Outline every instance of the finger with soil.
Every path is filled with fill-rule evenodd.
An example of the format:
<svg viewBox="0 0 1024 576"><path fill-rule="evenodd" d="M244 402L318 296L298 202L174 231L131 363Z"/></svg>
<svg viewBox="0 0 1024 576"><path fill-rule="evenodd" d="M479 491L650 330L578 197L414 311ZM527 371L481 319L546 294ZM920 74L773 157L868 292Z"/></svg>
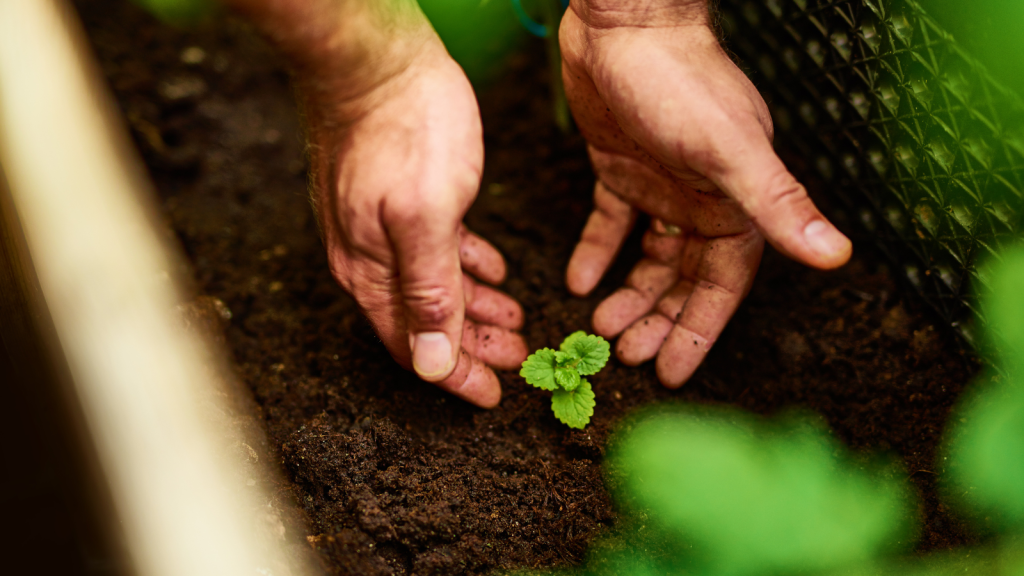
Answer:
<svg viewBox="0 0 1024 576"><path fill-rule="evenodd" d="M626 285L618 290L602 302L596 309L593 316L593 326L596 333L606 338L614 337L635 321L650 311L662 294L678 280L678 274L675 267L649 258L645 258L640 261L627 278Z"/></svg>
<svg viewBox="0 0 1024 576"><path fill-rule="evenodd" d="M589 218L567 268L566 281L569 291L578 296L584 296L593 290L614 259L635 221L636 212L632 207L607 189L599 180L595 186L594 197L595 207Z"/></svg>
<svg viewBox="0 0 1024 576"><path fill-rule="evenodd" d="M688 300L694 292L695 284L692 280L683 279L665 294L659 301L657 305L658 312L673 322L679 318Z"/></svg>
<svg viewBox="0 0 1024 576"><path fill-rule="evenodd" d="M467 318L480 323L489 324L513 330L519 329L523 326L524 318L523 310L519 303L506 294L488 286L477 283L468 276L463 275L463 284Z"/></svg>
<svg viewBox="0 0 1024 576"><path fill-rule="evenodd" d="M498 369L510 370L519 368L528 355L528 350L525 342L519 334L504 328L483 324L478 324L467 320L465 322L462 343L465 350L488 365Z"/></svg>
<svg viewBox="0 0 1024 576"><path fill-rule="evenodd" d="M665 341L674 324L672 320L660 314L651 314L632 324L622 335L619 339L616 346L616 356L625 364L629 366L636 366L655 357Z"/></svg>
<svg viewBox="0 0 1024 576"><path fill-rule="evenodd" d="M694 282L683 279L669 290L657 303L657 312L649 315L633 323L621 336L616 347L617 356L625 365L636 366L655 357L667 338L677 318L679 318L685 304L694 290Z"/></svg>
<svg viewBox="0 0 1024 576"><path fill-rule="evenodd" d="M681 324L676 324L670 331L657 357L656 368L659 380L668 388L677 388L687 381L701 363L714 343L714 339L710 339ZM719 331L713 335L717 339Z"/></svg>
<svg viewBox="0 0 1024 576"><path fill-rule="evenodd" d="M679 312L674 311L681 294L673 294L662 302L666 312L675 313L676 323L658 354L656 365L659 380L669 388L679 387L692 376L748 292L761 257L762 243L755 233L711 240L706 244L698 280Z"/></svg>
<svg viewBox="0 0 1024 576"><path fill-rule="evenodd" d="M458 361L455 369L450 376L434 384L442 389L477 406L484 408L493 408L499 404L501 397L501 387L496 375L479 359L470 354L463 348L458 355Z"/></svg>
<svg viewBox="0 0 1024 576"><path fill-rule="evenodd" d="M507 269L504 259L499 251L491 244L479 236L462 226L459 231L460 239L459 254L463 270L484 281L496 285L502 283L506 277Z"/></svg>

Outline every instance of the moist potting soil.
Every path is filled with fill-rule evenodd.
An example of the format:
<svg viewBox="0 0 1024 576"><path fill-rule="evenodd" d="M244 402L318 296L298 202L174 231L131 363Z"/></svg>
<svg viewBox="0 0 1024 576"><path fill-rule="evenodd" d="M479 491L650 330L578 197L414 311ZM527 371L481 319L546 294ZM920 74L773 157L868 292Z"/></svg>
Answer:
<svg viewBox="0 0 1024 576"><path fill-rule="evenodd" d="M901 460L919 498L922 529L916 550L922 552L974 543L978 537L936 498L937 452L949 410L978 367L969 350L897 280L870 241L836 206L801 156L784 158L825 211L856 242L853 262L834 273L809 270L768 249L752 291L695 376L677 392L660 386L651 363L630 369L613 359L592 381L598 403L591 425L573 432L553 418L547 395L529 386L514 372L499 373L505 396L497 409L479 410L424 383L395 365L353 302L332 280L307 198L302 134L283 61L243 23L222 16L188 31L167 27L125 1L77 0L91 42L157 188L161 218L187 254L192 297L217 298L232 312L225 336L234 369L252 391L287 480L270 491L293 496L306 516L284 526L314 549L329 574L482 574L494 569L558 566L580 561L594 537L614 524L617 515L604 484L601 468L606 439L616 422L637 407L665 401L728 404L765 415L793 408L817 412L855 450L886 452ZM465 223L496 245L509 261L508 279L501 288L519 300L526 310L525 336L532 349L556 344L573 331L587 329L593 308L620 285L638 256L642 219L615 266L590 298L573 298L564 287L564 269L591 206L592 176L581 137L560 135L553 122L543 47L539 42L512 56L496 84L480 89L487 158L481 192Z"/></svg>

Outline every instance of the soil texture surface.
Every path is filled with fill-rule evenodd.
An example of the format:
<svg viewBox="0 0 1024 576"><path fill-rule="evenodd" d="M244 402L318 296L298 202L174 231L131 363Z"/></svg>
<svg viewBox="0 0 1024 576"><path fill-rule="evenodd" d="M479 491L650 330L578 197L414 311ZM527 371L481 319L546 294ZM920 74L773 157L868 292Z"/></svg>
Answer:
<svg viewBox="0 0 1024 576"><path fill-rule="evenodd" d="M176 29L160 23L126 1L77 0L92 45L156 185L162 217L186 253L195 297L216 297L232 311L225 339L237 371L254 394L289 481L273 489L292 493L308 519L288 525L314 548L328 573L368 575L482 574L497 569L567 565L582 560L591 540L614 524L617 512L602 481L602 459L607 439L617 421L638 407L665 400L728 405L767 415L794 408L817 412L853 450L886 452L902 460L919 497L922 528L917 552L970 544L978 537L936 498L937 452L949 410L978 367L968 351L893 275L865 236L834 210L828 213L855 239L855 255L848 267L829 273L808 270L768 249L752 292L694 377L677 392L659 385L651 362L633 369L614 360L592 380L598 407L586 431L571 431L552 417L549 395L529 386L514 371L499 374L505 395L498 409L482 411L443 393L396 366L350 298L333 282L308 202L301 125L282 60L242 22L219 16L196 28ZM502 289L521 301L526 311L525 336L532 349L555 345L574 330L588 330L594 306L621 284L639 253L639 233L634 233L613 269L590 298L573 298L564 287L564 268L591 207L593 179L581 137L560 135L552 120L543 46L537 43L511 58L499 81L478 91L484 119L487 161L480 195L465 222L497 246L507 258L510 273ZM787 159L801 178L800 159Z"/></svg>

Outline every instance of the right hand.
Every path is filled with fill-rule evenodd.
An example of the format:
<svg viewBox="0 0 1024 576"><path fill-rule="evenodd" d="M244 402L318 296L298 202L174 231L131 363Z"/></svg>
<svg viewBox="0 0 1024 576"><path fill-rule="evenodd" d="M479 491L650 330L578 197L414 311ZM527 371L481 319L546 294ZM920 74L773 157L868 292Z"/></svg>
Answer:
<svg viewBox="0 0 1024 576"><path fill-rule="evenodd" d="M707 0L574 0L561 23L560 40L567 97L580 130L585 137L598 181L595 187L595 207L568 266L567 285L573 293L585 295L594 288L615 257L640 210L654 219L643 243L644 255L622 288L599 304L592 318L595 332L608 338L620 335L615 351L622 362L632 366L656 358L656 371L663 384L675 389L692 376L751 287L766 239L782 253L811 266L827 270L843 265L850 257L852 245L815 207L801 184L791 175L772 149L773 128L768 109L755 87L722 49L709 23Z"/></svg>
<svg viewBox="0 0 1024 576"><path fill-rule="evenodd" d="M482 130L475 95L466 77L428 26L419 39L403 39L408 49L388 59L408 58L401 66L391 66L383 79L366 70L348 80L320 75L298 79L309 127L313 191L332 274L342 287L352 295L393 357L403 366L458 397L482 407L495 407L502 396L498 378L489 367L516 369L528 355L524 341L515 331L523 324L523 312L516 300L473 279L497 285L506 275L505 261L494 247L462 226L462 219L477 194L483 166ZM365 82L366 90L353 90L352 82Z"/></svg>

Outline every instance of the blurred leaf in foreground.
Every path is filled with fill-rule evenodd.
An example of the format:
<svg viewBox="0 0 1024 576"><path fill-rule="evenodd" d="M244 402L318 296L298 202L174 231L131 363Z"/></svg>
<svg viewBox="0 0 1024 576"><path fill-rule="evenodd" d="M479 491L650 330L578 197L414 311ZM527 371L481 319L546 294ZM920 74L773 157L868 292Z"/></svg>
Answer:
<svg viewBox="0 0 1024 576"><path fill-rule="evenodd" d="M996 365L1003 373L978 380L989 383L969 396L956 412L949 444L950 466L949 494L978 516L990 519L994 527L1004 532L1024 533L1024 370L1021 365L1024 357L1024 248L1019 247L1002 254L999 262L989 262L985 273L990 279L991 292L982 298L984 312L989 321L988 345L996 354Z"/></svg>
<svg viewBox="0 0 1024 576"><path fill-rule="evenodd" d="M660 571L718 575L785 574L829 569L866 561L910 543L909 496L902 482L885 469L851 461L844 448L820 426L796 417L768 423L732 410L703 416L683 408L643 416L615 445L611 465L614 474L622 476L621 495L631 508L665 536L656 542L666 553L651 554L664 557Z"/></svg>

